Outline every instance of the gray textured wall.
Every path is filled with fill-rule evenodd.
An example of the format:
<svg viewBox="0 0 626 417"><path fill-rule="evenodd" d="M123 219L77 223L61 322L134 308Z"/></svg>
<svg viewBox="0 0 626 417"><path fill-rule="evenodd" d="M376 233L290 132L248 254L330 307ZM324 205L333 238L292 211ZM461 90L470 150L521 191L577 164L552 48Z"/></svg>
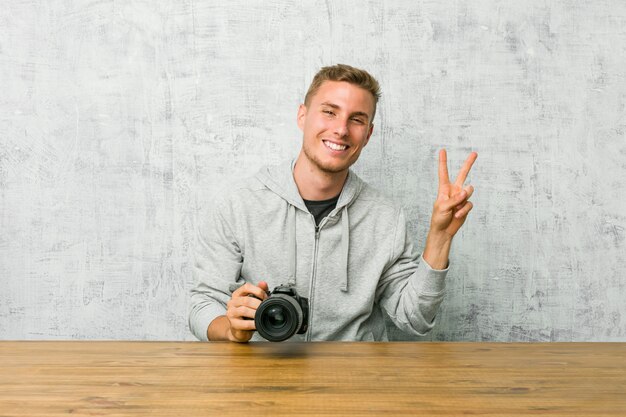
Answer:
<svg viewBox="0 0 626 417"><path fill-rule="evenodd" d="M225 178L251 174L262 165L296 155L301 138L295 123L296 110L311 78L320 66L340 61L367 68L381 80L383 91L374 136L355 169L367 180L384 189L408 209L417 246L423 244L436 188L436 151L445 145L455 174L470 149L480 153L470 180L476 187L474 212L455 242L447 295L433 339L519 341L626 340L626 196L626 3L620 0L593 1L455 2L374 1L308 2L296 7L285 1L25 1L4 2L0 17L0 339L191 339L186 321L196 213Z"/></svg>

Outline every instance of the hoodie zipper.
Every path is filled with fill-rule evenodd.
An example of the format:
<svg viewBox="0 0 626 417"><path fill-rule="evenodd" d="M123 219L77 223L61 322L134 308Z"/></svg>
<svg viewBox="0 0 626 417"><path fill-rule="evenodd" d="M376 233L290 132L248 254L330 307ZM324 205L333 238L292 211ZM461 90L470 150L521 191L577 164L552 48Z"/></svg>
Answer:
<svg viewBox="0 0 626 417"><path fill-rule="evenodd" d="M314 313L314 302L313 297L316 278L317 264L319 238L321 223L319 226L315 224L315 237L314 248L313 265L309 291L309 325L308 330L306 334L306 341L311 341L313 315ZM312 220L315 222L315 219Z"/></svg>

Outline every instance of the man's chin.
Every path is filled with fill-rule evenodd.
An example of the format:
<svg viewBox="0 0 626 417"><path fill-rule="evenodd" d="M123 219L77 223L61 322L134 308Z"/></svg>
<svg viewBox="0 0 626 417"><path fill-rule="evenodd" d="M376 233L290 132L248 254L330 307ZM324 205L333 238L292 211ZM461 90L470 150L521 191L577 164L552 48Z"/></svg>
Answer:
<svg viewBox="0 0 626 417"><path fill-rule="evenodd" d="M327 158L311 157L305 149L304 154L311 163L315 166L321 171L329 175L334 175L345 172L352 164L354 161L345 160L338 158Z"/></svg>
<svg viewBox="0 0 626 417"><path fill-rule="evenodd" d="M344 163L340 164L320 163L322 164L317 164L318 168L323 172L329 174L337 174L345 172L350 166L351 164Z"/></svg>

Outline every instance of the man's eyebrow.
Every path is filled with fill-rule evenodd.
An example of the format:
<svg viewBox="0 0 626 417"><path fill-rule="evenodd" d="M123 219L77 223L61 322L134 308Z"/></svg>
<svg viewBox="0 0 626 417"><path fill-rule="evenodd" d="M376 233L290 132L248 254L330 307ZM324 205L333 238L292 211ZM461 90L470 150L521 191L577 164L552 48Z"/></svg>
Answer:
<svg viewBox="0 0 626 417"><path fill-rule="evenodd" d="M341 107L333 103L329 102L324 102L320 104L322 105L320 106L326 106L331 107L337 109L338 109Z"/></svg>
<svg viewBox="0 0 626 417"><path fill-rule="evenodd" d="M350 115L355 116L361 116L367 118L365 119L369 119L369 115L367 113L363 112L355 112Z"/></svg>
<svg viewBox="0 0 626 417"><path fill-rule="evenodd" d="M340 109L340 106L330 102L324 102L319 105L323 106L327 106L330 107L334 109ZM351 116L360 116L364 117L369 120L369 116L367 113L358 111L358 112L351 113Z"/></svg>

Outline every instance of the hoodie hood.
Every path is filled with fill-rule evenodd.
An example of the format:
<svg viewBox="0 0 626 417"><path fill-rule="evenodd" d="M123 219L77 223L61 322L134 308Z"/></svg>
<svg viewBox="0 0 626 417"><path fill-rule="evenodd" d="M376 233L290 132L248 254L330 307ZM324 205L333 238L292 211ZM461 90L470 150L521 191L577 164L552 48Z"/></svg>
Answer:
<svg viewBox="0 0 626 417"><path fill-rule="evenodd" d="M293 174L296 161L295 159L276 166L263 167L256 175L257 179L269 189L283 199L289 204L288 225L287 235L289 251L288 257L289 263L288 285L295 286L297 261L296 228L296 210L298 209L310 214L313 222L315 221L306 206L298 190ZM340 280L341 291L348 292L348 262L350 243L350 228L348 207L356 200L364 185L363 181L350 169L345 183L341 192L335 208L329 215L334 217L340 212L341 222L341 253L340 258L342 263ZM322 220L318 228L322 229L326 221Z"/></svg>

